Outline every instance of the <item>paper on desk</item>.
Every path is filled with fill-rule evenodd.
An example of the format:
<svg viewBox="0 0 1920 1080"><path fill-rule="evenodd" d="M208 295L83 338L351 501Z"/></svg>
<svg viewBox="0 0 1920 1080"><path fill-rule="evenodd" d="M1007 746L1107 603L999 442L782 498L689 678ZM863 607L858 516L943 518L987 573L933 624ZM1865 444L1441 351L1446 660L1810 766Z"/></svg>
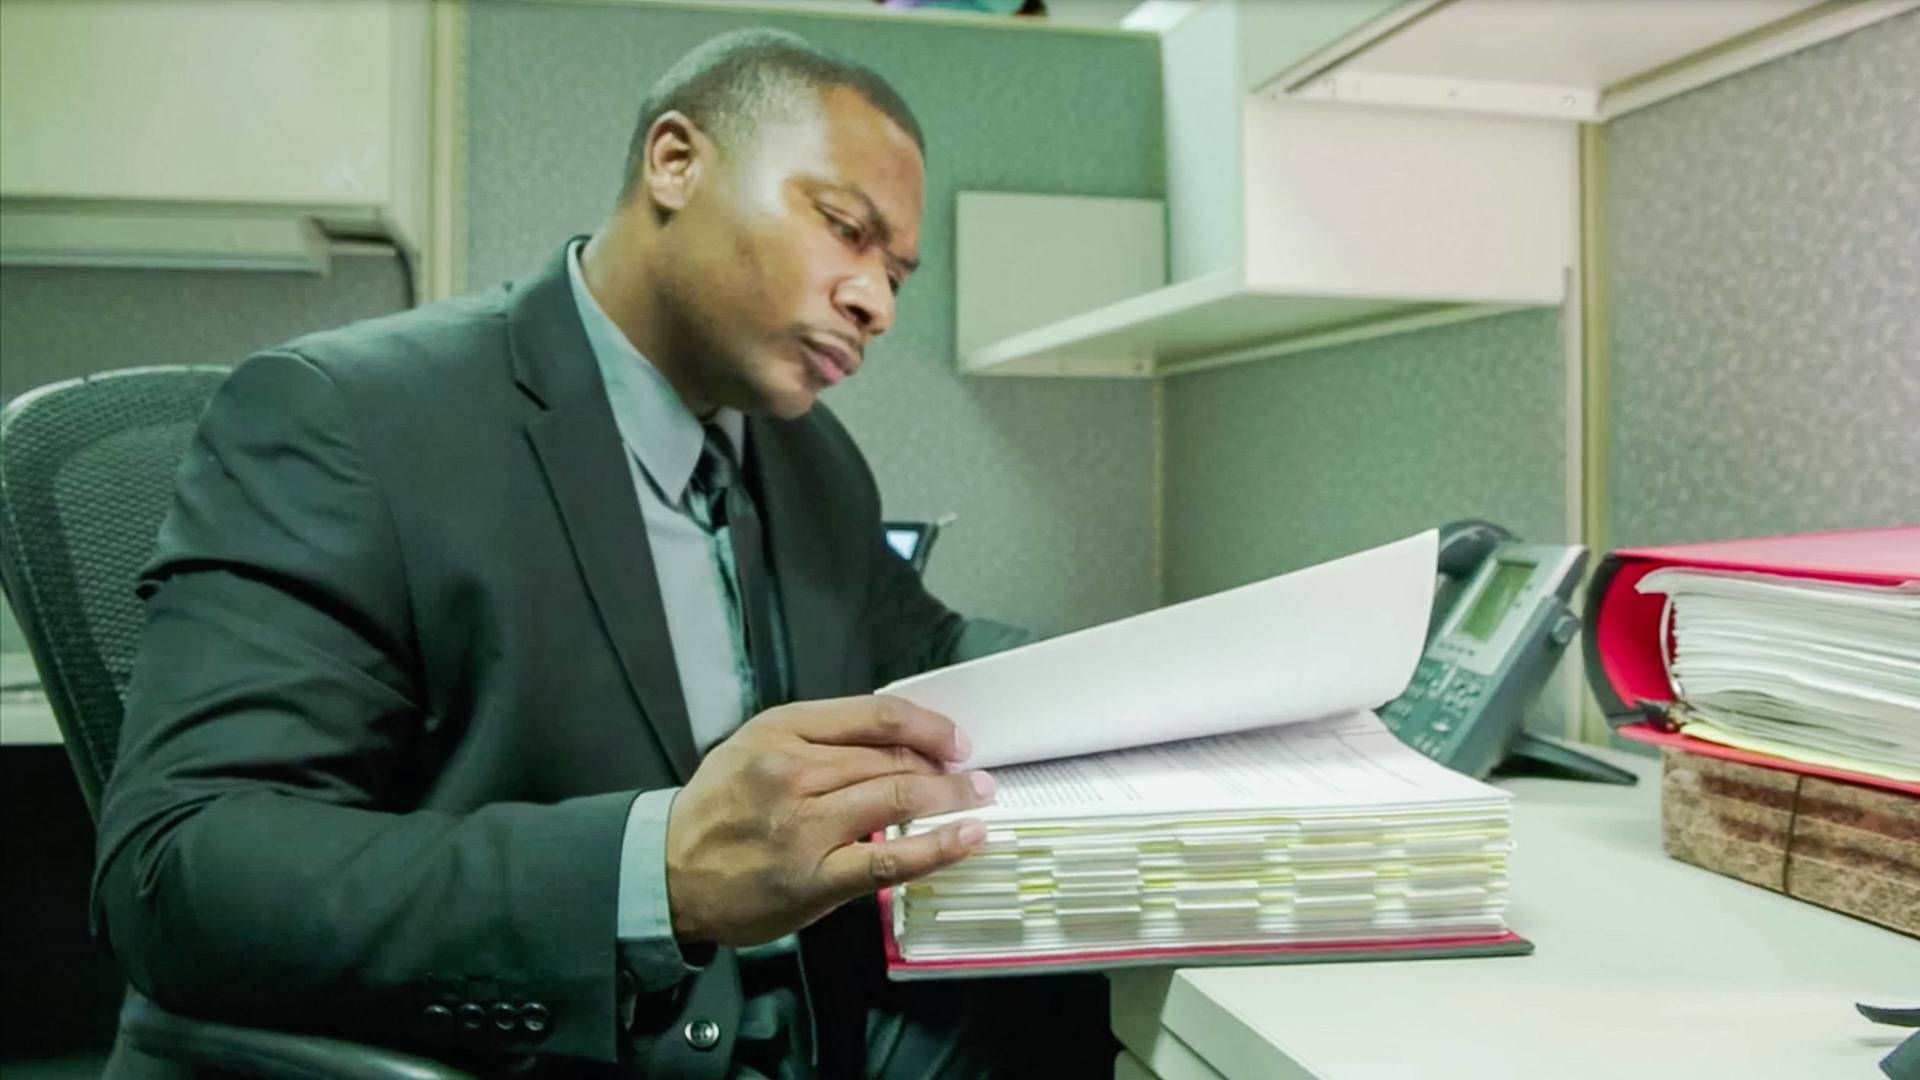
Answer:
<svg viewBox="0 0 1920 1080"><path fill-rule="evenodd" d="M1772 739L1742 731L1727 724L1706 718L1696 711L1690 714L1693 718L1682 724L1680 729L1683 734L1737 748L1839 770L1883 777L1908 783L1920 783L1920 768L1908 767L1890 760L1884 748L1877 748L1872 756L1850 753L1843 749L1807 745L1803 735L1791 742Z"/></svg>
<svg viewBox="0 0 1920 1080"><path fill-rule="evenodd" d="M983 767L1056 758L1331 716L1375 707L1399 694L1410 680L1424 643L1435 577L1437 533L1429 532L1267 580L893 683L882 690L951 717L975 745L968 764Z"/></svg>

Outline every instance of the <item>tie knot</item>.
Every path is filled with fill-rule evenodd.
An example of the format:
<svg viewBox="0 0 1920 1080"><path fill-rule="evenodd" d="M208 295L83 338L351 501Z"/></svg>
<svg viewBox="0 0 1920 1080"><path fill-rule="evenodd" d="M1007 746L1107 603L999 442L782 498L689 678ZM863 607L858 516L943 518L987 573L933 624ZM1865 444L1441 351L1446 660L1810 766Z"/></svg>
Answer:
<svg viewBox="0 0 1920 1080"><path fill-rule="evenodd" d="M709 494L720 494L731 488L737 479L738 471L731 442L717 424L707 423L703 425L705 439L699 460L696 465L694 480L697 486Z"/></svg>

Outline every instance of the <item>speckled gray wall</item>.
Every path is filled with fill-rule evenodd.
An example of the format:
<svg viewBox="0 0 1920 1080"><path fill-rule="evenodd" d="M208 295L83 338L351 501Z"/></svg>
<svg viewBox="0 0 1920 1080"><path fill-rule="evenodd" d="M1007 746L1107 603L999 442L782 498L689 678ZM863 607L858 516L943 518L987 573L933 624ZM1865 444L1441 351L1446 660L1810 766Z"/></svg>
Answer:
<svg viewBox="0 0 1920 1080"><path fill-rule="evenodd" d="M932 589L957 607L1052 632L1111 619L1152 605L1151 400L1147 385L1124 382L962 379L954 366L953 206L956 191L977 189L1158 198L1163 190L1157 41L1150 37L1009 28L961 28L859 18L763 16L617 5L496 2L469 6L465 170L466 281L471 288L527 272L570 234L590 230L612 202L637 103L652 80L688 49L715 34L752 24L787 29L870 64L891 80L917 111L930 146L922 269L906 287L896 328L875 344L859 377L825 398L859 440L875 468L889 515L922 518L955 511L961 516L937 547L928 573Z"/></svg>
<svg viewBox="0 0 1920 1080"><path fill-rule="evenodd" d="M1920 12L1897 17L1622 118L1609 127L1612 321L1610 527L1612 543L1623 545L1920 521L1920 118Z"/></svg>
<svg viewBox="0 0 1920 1080"><path fill-rule="evenodd" d="M1558 309L1518 313L1178 377L1167 384L1165 422L1165 583L1167 600L1185 599L1312 564L1458 518L1482 516L1535 539L1564 537L1564 378Z"/></svg>
<svg viewBox="0 0 1920 1080"><path fill-rule="evenodd" d="M302 273L6 267L0 273L0 404L47 383L117 368L158 364L235 363L251 352L307 332L398 310L406 303L406 282L398 260L390 257L336 255L326 276ZM0 599L0 652L25 652L25 645L4 602Z"/></svg>
<svg viewBox="0 0 1920 1080"><path fill-rule="evenodd" d="M236 363L253 351L308 332L398 310L406 304L406 283L399 261L391 256L335 255L327 273L0 267L0 401L8 401L26 390L55 381L127 366L194 363Z"/></svg>

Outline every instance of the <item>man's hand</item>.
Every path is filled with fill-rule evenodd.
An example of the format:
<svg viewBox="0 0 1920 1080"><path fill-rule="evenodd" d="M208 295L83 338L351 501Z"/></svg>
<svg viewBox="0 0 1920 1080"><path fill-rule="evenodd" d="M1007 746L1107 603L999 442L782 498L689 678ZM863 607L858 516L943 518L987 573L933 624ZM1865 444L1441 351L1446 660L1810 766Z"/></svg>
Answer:
<svg viewBox="0 0 1920 1080"><path fill-rule="evenodd" d="M978 819L964 819L926 834L883 842L864 842L871 833L908 820L990 803L995 784L987 772L948 771L972 751L964 735L950 720L895 697L868 696L788 705L763 712L712 749L673 803L667 827L667 882L674 934L682 944L746 945L769 941L801 928L853 897L931 873L969 855L985 841L985 827Z"/></svg>

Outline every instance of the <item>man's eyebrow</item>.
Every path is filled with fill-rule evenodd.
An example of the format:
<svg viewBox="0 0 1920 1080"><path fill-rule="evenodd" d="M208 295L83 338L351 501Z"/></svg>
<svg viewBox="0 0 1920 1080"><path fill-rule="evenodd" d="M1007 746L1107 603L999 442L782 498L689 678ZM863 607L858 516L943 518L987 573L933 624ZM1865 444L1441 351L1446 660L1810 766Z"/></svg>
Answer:
<svg viewBox="0 0 1920 1080"><path fill-rule="evenodd" d="M892 237L892 226L886 216L864 191L855 186L846 184L830 184L829 189L857 200L864 208L865 212L873 223L874 231L884 246ZM908 274L918 269L920 261L894 255L890 252L885 252L886 258L897 264Z"/></svg>

